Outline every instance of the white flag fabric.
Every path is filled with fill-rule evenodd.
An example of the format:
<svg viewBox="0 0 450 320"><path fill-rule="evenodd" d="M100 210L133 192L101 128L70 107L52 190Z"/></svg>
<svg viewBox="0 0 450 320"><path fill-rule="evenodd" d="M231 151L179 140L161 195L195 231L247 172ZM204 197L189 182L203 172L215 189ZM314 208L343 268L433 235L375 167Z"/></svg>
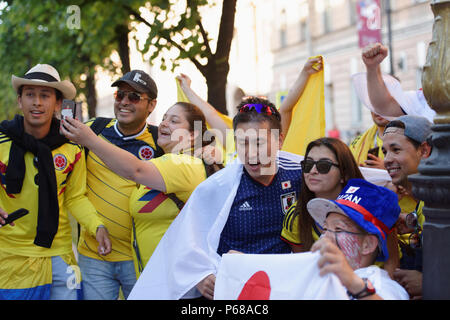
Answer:
<svg viewBox="0 0 450 320"><path fill-rule="evenodd" d="M383 73L382 76L385 84L392 97L396 100L406 114L425 117L432 123L436 113L428 104L423 94L423 90L413 90L405 91L403 90L399 81L390 75ZM366 72L352 74L352 82L358 97L363 104L370 110L378 114L370 101L368 93ZM391 121L395 119L395 117L380 115L384 118Z"/></svg>
<svg viewBox="0 0 450 320"><path fill-rule="evenodd" d="M217 172L198 185L177 217L168 228L129 295L128 300L176 300L182 298L192 298L201 296L195 287L201 280L210 274L216 274L221 258L217 253L217 249L222 231L228 218L229 213L238 188L243 170L243 165L238 158L223 169ZM278 157L299 163L304 157L280 150Z"/></svg>
<svg viewBox="0 0 450 320"><path fill-rule="evenodd" d="M365 180L366 180L378 186L386 186L386 184L392 181L392 179L387 171L388 170L383 169L364 167L359 167L360 170Z"/></svg>
<svg viewBox="0 0 450 320"><path fill-rule="evenodd" d="M216 278L214 300L332 300L349 300L345 288L335 274L319 275L318 261L320 257L320 252L307 253L283 254L223 254Z"/></svg>
<svg viewBox="0 0 450 320"><path fill-rule="evenodd" d="M238 158L223 169L217 172L198 185L176 218L165 233L132 290L128 298L129 300L156 299L170 300L197 297L201 294L194 288L201 280L210 274L216 274L221 257L217 253L220 235L226 222L239 185L243 169L243 165ZM280 151L278 156L298 163L304 158L288 152Z"/></svg>

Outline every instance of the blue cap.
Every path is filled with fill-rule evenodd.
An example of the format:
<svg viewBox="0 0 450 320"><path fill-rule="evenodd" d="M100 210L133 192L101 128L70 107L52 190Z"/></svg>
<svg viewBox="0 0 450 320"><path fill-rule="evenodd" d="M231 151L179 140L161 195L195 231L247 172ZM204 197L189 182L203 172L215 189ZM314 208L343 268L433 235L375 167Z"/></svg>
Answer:
<svg viewBox="0 0 450 320"><path fill-rule="evenodd" d="M359 226L370 234L376 235L379 241L380 253L377 258L377 261L386 261L388 258L388 252L386 242L387 235L390 233L400 214L400 208L398 204L398 196L392 191L384 187L380 187L362 179L350 179L336 200L329 200L321 198L316 198L309 201L307 205L307 209L316 222L322 227L329 212L334 212L339 213L348 217Z"/></svg>

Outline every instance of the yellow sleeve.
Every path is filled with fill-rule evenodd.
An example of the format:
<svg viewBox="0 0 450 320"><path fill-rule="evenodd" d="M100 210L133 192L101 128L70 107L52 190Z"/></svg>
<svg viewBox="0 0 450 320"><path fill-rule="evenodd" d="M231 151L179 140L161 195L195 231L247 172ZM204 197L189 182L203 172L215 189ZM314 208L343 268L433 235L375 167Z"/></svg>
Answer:
<svg viewBox="0 0 450 320"><path fill-rule="evenodd" d="M288 209L288 211L284 218L283 224L283 228L281 234L281 238L286 242L290 244L299 245L301 245L300 239L300 235L298 226L299 216L295 214L296 202Z"/></svg>
<svg viewBox="0 0 450 320"><path fill-rule="evenodd" d="M166 186L166 194L175 193L180 194L180 198L182 201L186 201L197 185L206 179L206 171L202 160L185 154L176 154L168 153L160 157L150 160L157 168L162 176Z"/></svg>
<svg viewBox="0 0 450 320"><path fill-rule="evenodd" d="M418 208L416 213L417 215L418 222L419 224L423 231L423 226L425 221L425 217L423 213L424 201L420 201Z"/></svg>
<svg viewBox="0 0 450 320"><path fill-rule="evenodd" d="M230 117L221 113L218 110L217 112L220 117L224 122L228 128L232 128L233 126L233 119Z"/></svg>
<svg viewBox="0 0 450 320"><path fill-rule="evenodd" d="M96 210L92 203L88 200L86 193L86 162L84 149L80 149L77 155L78 159L75 164L72 171L67 179L67 183L64 202L65 206L80 224L85 228L95 237L97 227L103 223L97 215Z"/></svg>

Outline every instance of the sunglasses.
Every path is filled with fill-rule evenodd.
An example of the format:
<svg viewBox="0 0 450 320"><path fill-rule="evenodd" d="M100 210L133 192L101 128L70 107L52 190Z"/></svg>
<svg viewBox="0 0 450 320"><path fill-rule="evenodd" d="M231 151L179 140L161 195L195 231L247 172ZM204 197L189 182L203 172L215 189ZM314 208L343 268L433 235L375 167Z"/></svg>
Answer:
<svg viewBox="0 0 450 320"><path fill-rule="evenodd" d="M267 105L261 104L246 104L240 108L239 111L240 112L248 112L252 110L254 110L258 113L262 113L267 115L271 115L274 114L274 113L271 107Z"/></svg>
<svg viewBox="0 0 450 320"><path fill-rule="evenodd" d="M125 97L126 94L128 99L131 103L135 104L139 102L142 99L151 100L149 101L153 100L149 98L143 98L139 93L130 91L125 91L119 90L115 92L115 100L118 102L122 101Z"/></svg>
<svg viewBox="0 0 450 320"><path fill-rule="evenodd" d="M340 167L339 166L339 165L332 162L332 161L323 159L316 161L310 159L306 159L306 160L301 161L301 167L304 172L305 173L309 173L315 165L317 170L320 174L327 174L330 170L332 166Z"/></svg>
<svg viewBox="0 0 450 320"><path fill-rule="evenodd" d="M409 243L412 248L420 248L422 245L422 241L421 234L422 230L419 223L418 222L418 217L416 211L409 213L405 218L405 222L407 227L409 228L413 228L414 232L411 233L409 237Z"/></svg>

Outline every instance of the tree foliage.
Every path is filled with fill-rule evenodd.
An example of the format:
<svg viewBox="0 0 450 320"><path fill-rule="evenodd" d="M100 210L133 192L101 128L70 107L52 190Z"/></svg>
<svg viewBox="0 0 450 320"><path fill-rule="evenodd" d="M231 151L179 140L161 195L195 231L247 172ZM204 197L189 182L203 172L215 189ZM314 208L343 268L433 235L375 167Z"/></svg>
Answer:
<svg viewBox="0 0 450 320"><path fill-rule="evenodd" d="M234 22L236 6L236 0L222 0L222 12L219 27L218 37L215 41L215 51L212 50L214 42L210 37L204 26L200 12L200 8L215 4L207 0L188 0L184 1L168 0L151 0L144 8L149 11L151 15L144 15L142 10L137 12L131 5L123 4L123 8L128 11L134 21L141 22L147 25L151 29L145 44L141 50L143 54L150 53L150 62L159 58L163 69L170 67L173 71L179 65L180 59L189 59L197 68L205 78L208 86L208 101L220 111L227 114L225 97L226 81L229 69L228 61L234 29ZM178 50L178 55L176 59L170 60L166 58L167 52L172 49ZM184 3L184 7L180 10L180 3Z"/></svg>
<svg viewBox="0 0 450 320"><path fill-rule="evenodd" d="M78 98L88 102L91 116L95 115L95 67L100 66L114 75L119 75L129 71L129 60L128 35L137 23L145 23L149 28L149 34L145 43L140 51L144 55L150 55L149 62L159 59L163 69L170 68L174 70L182 58L192 61L205 78L208 86L208 101L225 114L225 91L226 79L229 69L228 60L233 30L236 0L223 0L222 17L215 52L211 49L212 40L203 25L200 13L201 7L213 5L209 0L187 0L183 1L169 0L50 0L44 1L32 0L26 1L10 0L0 2L0 85L3 85L6 93L0 96L0 119L11 118L16 111L16 96L12 89L10 80L12 74L20 76L37 63L47 63L56 67L63 78L69 78L78 89ZM79 28L70 26L73 13L68 10L72 5L78 7L80 12L80 21ZM111 59L111 53L115 51L119 53L122 62L117 64ZM178 57L170 61L167 54L174 47L178 52Z"/></svg>
<svg viewBox="0 0 450 320"><path fill-rule="evenodd" d="M78 99L87 100L90 95L95 94L92 90L92 85L97 65L114 74L120 73L120 65L114 64L110 57L113 50L117 48L116 31L117 26L129 23L127 14L117 10L102 1L58 1L54 0L40 1L17 1L10 1L0 12L0 57L2 62L0 66L0 82L8 94L0 96L1 118L10 118L16 111L16 97L11 87L11 74L21 76L34 65L38 63L47 63L56 67L62 78L69 78L75 85L78 90ZM79 26L74 26L71 20L74 13L67 9L74 5L78 5L80 13Z"/></svg>

